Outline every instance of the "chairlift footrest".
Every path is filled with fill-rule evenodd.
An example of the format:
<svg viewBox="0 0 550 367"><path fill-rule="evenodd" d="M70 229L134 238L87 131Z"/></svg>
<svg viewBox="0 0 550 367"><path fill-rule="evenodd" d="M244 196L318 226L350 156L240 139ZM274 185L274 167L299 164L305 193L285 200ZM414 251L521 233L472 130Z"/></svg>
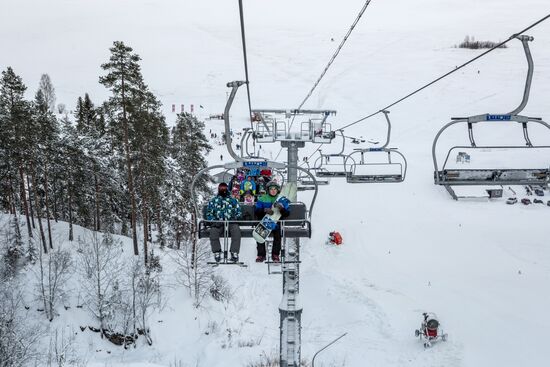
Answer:
<svg viewBox="0 0 550 367"><path fill-rule="evenodd" d="M222 265L230 265L243 267L247 267L249 266L245 263L243 262L239 262L223 261L223 260L219 262L211 261L207 262L208 265L213 265L213 267L216 267Z"/></svg>

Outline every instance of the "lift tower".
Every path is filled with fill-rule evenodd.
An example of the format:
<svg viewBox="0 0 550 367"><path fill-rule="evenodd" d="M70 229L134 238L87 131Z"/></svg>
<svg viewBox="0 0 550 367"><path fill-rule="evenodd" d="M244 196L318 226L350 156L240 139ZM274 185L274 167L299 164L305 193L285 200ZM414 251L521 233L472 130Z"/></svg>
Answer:
<svg viewBox="0 0 550 367"><path fill-rule="evenodd" d="M252 110L253 116L256 126L252 134L254 139L258 143L273 143L280 142L282 148L287 148L288 183L298 185L298 170L308 172L298 165L298 152L307 142L318 143L331 143L335 136L330 124L326 121L328 117L337 114L332 110L300 110L267 109L263 110ZM299 293L300 238L291 238L288 244L284 248L282 266L283 288L283 296L279 306L280 320L280 367L299 367L301 358L301 322L302 308ZM234 81L226 85L232 89L227 102L224 115L225 119L226 141L230 155L237 161L245 159L236 155L231 146L229 111L234 98L239 87L246 83L241 81ZM298 132L291 131L292 124L296 119L300 127ZM294 196L289 198L294 203L297 199L297 194L294 192ZM312 174L312 179L316 181Z"/></svg>

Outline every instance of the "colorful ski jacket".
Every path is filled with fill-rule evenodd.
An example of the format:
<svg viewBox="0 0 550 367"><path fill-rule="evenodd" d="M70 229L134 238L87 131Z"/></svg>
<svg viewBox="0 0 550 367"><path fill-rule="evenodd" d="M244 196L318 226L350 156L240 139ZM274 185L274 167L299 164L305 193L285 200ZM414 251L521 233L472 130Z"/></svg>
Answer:
<svg viewBox="0 0 550 367"><path fill-rule="evenodd" d="M236 199L232 197L223 197L218 195L212 198L209 202L207 206L206 215L206 220L235 220L240 218L242 214L240 205Z"/></svg>
<svg viewBox="0 0 550 367"><path fill-rule="evenodd" d="M260 196L258 200L255 205L255 214L258 219L262 219L265 214L264 209L270 209L273 205L277 199L277 197L274 197L268 194ZM289 202L285 200L280 202L284 208L280 209L281 214L281 218L287 217L289 213L290 209Z"/></svg>
<svg viewBox="0 0 550 367"><path fill-rule="evenodd" d="M256 183L252 180L250 181L246 180L242 182L240 186L241 194L242 194L247 191L251 191L254 196L256 192Z"/></svg>

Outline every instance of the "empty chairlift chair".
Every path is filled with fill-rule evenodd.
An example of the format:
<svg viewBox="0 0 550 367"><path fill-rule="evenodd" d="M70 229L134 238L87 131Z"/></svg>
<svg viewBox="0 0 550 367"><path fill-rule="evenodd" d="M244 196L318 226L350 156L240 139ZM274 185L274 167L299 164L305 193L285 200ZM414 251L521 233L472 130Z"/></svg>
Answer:
<svg viewBox="0 0 550 367"><path fill-rule="evenodd" d="M355 149L352 153L348 155L345 161L345 168L347 172L346 179L348 183L399 183L405 180L407 169L407 161L404 155L395 148L387 148L391 135L391 122L389 118L389 111L384 110L380 112L384 114L387 125L387 130L386 141L382 146L377 148ZM354 160L352 156L356 156L360 159Z"/></svg>
<svg viewBox="0 0 550 367"><path fill-rule="evenodd" d="M439 130L433 142L432 153L434 168L434 178L435 184L444 186L456 201L459 197L451 186L482 185L533 185L548 186L550 174L550 146L534 146L529 138L528 125L532 123L539 124L550 130L550 126L540 118L519 115L527 103L530 89L533 71L533 63L528 44L534 38L527 36L518 36L517 38L522 41L529 67L527 75L527 79L522 102L514 111L506 114L485 114L468 117L455 118ZM461 167L450 167L453 162L451 152L468 150L470 154L463 152L460 160L457 155L457 163L465 157L470 165L476 158L475 153L499 150L501 155L505 152L510 153L511 158L528 149L531 153L535 153L545 149L544 155L534 164L522 163L520 167L510 167L512 163L505 167L500 163L501 167L493 167L497 165L492 161L493 168L488 164L482 167L478 166L465 168ZM502 145L478 146L474 138L473 126L478 123L497 124L509 123L514 122L522 125L525 145L519 146ZM442 166L440 168L436 154L437 143L440 137L448 127L462 123L467 124L470 146L455 146L450 149Z"/></svg>
<svg viewBox="0 0 550 367"><path fill-rule="evenodd" d="M357 149L347 157L350 158L354 155L359 155L359 160L351 161L351 165L346 161L346 167L350 167L346 179L348 183L399 183L405 180L407 168L407 162L405 156L394 148L371 148L367 149ZM378 156L379 160L374 160L374 156ZM372 158L369 161L368 157Z"/></svg>
<svg viewBox="0 0 550 367"><path fill-rule="evenodd" d="M345 161L348 156L344 153L346 141L346 137L344 136L343 131L340 130L339 132L342 138L342 146L340 152L332 154L323 154L320 150L320 156L316 159L314 163L313 168L316 177L326 178L335 177L346 177L348 172L346 170Z"/></svg>

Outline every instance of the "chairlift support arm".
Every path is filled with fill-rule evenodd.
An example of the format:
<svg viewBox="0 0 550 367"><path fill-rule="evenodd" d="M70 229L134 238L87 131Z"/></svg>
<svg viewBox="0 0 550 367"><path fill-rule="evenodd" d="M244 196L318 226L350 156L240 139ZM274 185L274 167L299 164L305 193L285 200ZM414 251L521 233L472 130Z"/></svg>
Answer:
<svg viewBox="0 0 550 367"><path fill-rule="evenodd" d="M238 89L241 86L246 83L243 81L235 81L227 83L227 87L232 88L224 110L225 135L226 144L228 151L232 158L236 161L240 161L243 159L237 155L234 151L231 144L232 139L231 138L231 131L229 117L229 113L235 97Z"/></svg>
<svg viewBox="0 0 550 367"><path fill-rule="evenodd" d="M527 35L519 35L515 37L522 42L523 47L528 65L528 69L526 79L522 101L518 107L511 112L503 115L484 114L467 117L453 117L450 122L441 128L436 135L432 147L432 155L435 171L439 173L439 169L436 156L436 146L440 136L447 128L455 124L467 122L468 128L469 139L472 147L477 147L474 137L473 130L473 124L481 122L496 121L514 121L522 124L523 134L527 147L534 147L530 139L528 129L528 122L538 123L550 129L550 126L540 118L530 117L518 115L524 109L528 102L531 87L534 68L534 62L530 51L529 44L534 38ZM437 173L435 178L436 184L440 184L440 179Z"/></svg>
<svg viewBox="0 0 550 367"><path fill-rule="evenodd" d="M525 35L521 35L516 37L517 39L521 41L524 49L525 54L528 64L528 69L524 91L523 98L519 106L514 110L507 114L512 115L516 115L520 113L525 107L528 101L529 97L532 80L534 68L534 65L532 57L529 46L529 42L533 41L534 39L533 37Z"/></svg>

